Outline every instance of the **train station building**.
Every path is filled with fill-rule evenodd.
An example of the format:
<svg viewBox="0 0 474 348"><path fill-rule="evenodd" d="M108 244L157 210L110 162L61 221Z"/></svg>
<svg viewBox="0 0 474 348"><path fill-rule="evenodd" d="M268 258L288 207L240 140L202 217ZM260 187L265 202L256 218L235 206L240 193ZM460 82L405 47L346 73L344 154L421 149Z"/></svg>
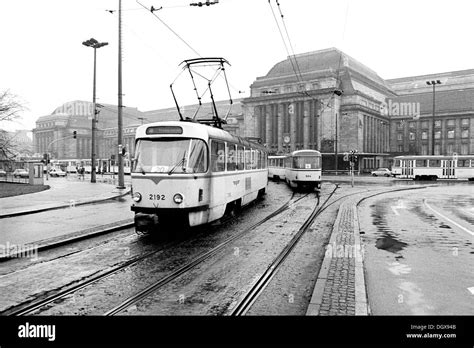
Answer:
<svg viewBox="0 0 474 348"><path fill-rule="evenodd" d="M344 154L354 149L359 152L358 170L367 171L377 167L389 167L394 156L406 154L432 154L432 132L434 124L434 154L474 154L474 69L468 70L387 80L382 79L376 72L336 48L332 48L293 56L274 65L265 76L259 77L251 84L251 96L243 100L245 136L260 138L272 153L279 154L300 149L317 149L323 153L323 168L334 170L336 153L338 158L338 169L347 169L349 163L344 161ZM435 86L435 117L433 120L433 87L425 82L438 79L442 83Z"/></svg>
<svg viewBox="0 0 474 348"><path fill-rule="evenodd" d="M336 168L336 152L338 170L348 169L348 162L344 161L345 153L355 149L359 152L358 170L364 172L379 167L390 167L394 156L438 154L443 155L474 154L474 69L392 79L383 79L373 70L336 48L332 48L295 55L273 65L265 76L258 77L250 84L250 97L235 100L225 129L233 134L262 141L272 154L282 154L299 149L315 149L323 152L323 167L328 171ZM56 159L77 159L90 158L91 138L92 103L84 101L72 101L58 107L50 114L39 118L33 131L36 152L40 154L48 152ZM135 130L140 124L180 119L175 107L143 112L134 107L123 107L123 143L129 154L133 154ZM117 105L103 104L98 106L97 158L111 158L118 153L117 140ZM218 101L217 106L220 115L226 114L229 101ZM180 108L184 116L192 115L197 105L190 105ZM202 104L202 112L212 115L211 104ZM426 82L439 81L434 87ZM433 95L435 99L435 110L433 118ZM77 131L77 139L72 138L73 131Z"/></svg>

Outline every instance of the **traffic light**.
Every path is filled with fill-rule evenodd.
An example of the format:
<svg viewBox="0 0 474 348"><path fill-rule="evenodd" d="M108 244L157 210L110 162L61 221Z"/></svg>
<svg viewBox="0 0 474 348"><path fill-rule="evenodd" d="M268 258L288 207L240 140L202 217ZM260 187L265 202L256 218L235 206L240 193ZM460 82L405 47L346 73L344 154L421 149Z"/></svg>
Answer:
<svg viewBox="0 0 474 348"><path fill-rule="evenodd" d="M73 131L73 138L76 139L77 139L77 131Z"/></svg>

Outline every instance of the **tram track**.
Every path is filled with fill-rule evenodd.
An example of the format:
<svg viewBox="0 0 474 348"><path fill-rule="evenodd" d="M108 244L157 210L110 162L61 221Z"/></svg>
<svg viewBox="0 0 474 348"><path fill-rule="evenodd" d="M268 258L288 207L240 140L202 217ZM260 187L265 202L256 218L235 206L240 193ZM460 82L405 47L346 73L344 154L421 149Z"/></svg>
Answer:
<svg viewBox="0 0 474 348"><path fill-rule="evenodd" d="M50 296L18 305L13 308L5 310L1 315L20 316L32 314L39 311L43 308L55 302L65 298L87 287L92 285L134 265L170 248L175 247L187 239L180 239L164 245L158 249L151 251L100 272L91 277L66 288ZM186 269L191 269L223 248L227 244L279 214L286 210L291 206L307 196L309 193L297 199L293 202L295 194L293 193L289 200L272 213L271 213L247 229L235 236L218 245L219 250L210 251L199 257L200 263L193 259L192 265L188 264L173 272L182 274ZM227 224L239 216L230 216L220 221L220 225ZM130 226L120 228L125 229L134 225L132 223Z"/></svg>
<svg viewBox="0 0 474 348"><path fill-rule="evenodd" d="M321 206L317 205L311 214L298 231L280 253L275 257L273 261L247 292L241 298L234 306L229 314L231 316L242 316L247 313L258 298L269 284L272 279L277 273L291 252L301 239L305 233L314 222L318 216L328 208L341 200L364 192L364 191L355 192L342 196L327 204L337 188L337 186L326 199ZM364 199L386 193L387 191L383 191L368 196L358 201L357 205ZM395 191L401 191L415 189L419 188L405 188L394 190ZM392 190L387 192L393 192Z"/></svg>
<svg viewBox="0 0 474 348"><path fill-rule="evenodd" d="M292 197L278 209L244 230L230 237L211 249L201 254L189 262L171 272L171 273L155 282L144 289L123 301L118 305L106 312L104 315L109 316L115 315L123 311L132 306L136 303L146 298L154 292L175 280L184 274L192 270L224 249L227 245L249 233L251 231L273 218L279 215L305 198L311 193L308 193L294 200L295 193L293 193Z"/></svg>

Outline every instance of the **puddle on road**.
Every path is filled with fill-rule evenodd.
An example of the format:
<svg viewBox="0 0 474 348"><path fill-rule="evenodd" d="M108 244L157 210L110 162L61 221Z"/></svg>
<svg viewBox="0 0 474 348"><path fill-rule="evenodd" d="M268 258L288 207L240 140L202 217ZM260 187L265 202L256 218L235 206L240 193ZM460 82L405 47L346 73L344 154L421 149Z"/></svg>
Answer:
<svg viewBox="0 0 474 348"><path fill-rule="evenodd" d="M386 212L385 206L386 207L385 201L381 202L381 204L370 206L375 209L373 209L371 215L373 224L377 229L377 233L380 237L376 239L375 246L379 249L385 250L392 253L397 253L404 249L408 244L399 240L394 231L390 229L387 222L385 218Z"/></svg>

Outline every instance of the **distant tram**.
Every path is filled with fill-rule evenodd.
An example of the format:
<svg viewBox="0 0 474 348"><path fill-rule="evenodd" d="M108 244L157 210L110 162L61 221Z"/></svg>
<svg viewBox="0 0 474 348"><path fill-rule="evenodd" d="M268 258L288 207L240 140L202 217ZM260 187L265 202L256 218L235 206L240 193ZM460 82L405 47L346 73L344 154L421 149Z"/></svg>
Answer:
<svg viewBox="0 0 474 348"><path fill-rule="evenodd" d="M470 181L474 181L474 156L469 155L453 156L398 156L394 158L394 164L392 167L392 172L394 176L404 179L423 180L452 179L467 179Z"/></svg>
<svg viewBox="0 0 474 348"><path fill-rule="evenodd" d="M286 156L268 156L268 178L277 181L281 180L285 180L285 160Z"/></svg>
<svg viewBox="0 0 474 348"><path fill-rule="evenodd" d="M285 181L293 188L313 188L321 189L321 168L322 164L321 153L315 150L297 150L285 157Z"/></svg>

